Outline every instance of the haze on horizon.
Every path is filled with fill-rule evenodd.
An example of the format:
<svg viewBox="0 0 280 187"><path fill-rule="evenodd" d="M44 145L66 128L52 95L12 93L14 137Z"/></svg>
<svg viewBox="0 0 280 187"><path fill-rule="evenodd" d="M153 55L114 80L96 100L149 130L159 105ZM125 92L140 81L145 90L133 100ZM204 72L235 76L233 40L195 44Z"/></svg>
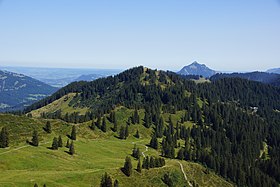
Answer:
<svg viewBox="0 0 280 187"><path fill-rule="evenodd" d="M280 55L279 51L280 47L280 6L279 1L275 0L221 1L223 0L209 1L204 0L194 1L173 0L175 1L160 0L150 1L146 0L138 1L119 0L97 1L83 0L85 1L63 0L57 1L53 0L43 1L1 0L0 5L0 66L60 67L73 68L90 68L123 69L140 65L160 69L178 70L194 61L205 64L214 70L229 71L244 71L265 70L279 66Z"/></svg>

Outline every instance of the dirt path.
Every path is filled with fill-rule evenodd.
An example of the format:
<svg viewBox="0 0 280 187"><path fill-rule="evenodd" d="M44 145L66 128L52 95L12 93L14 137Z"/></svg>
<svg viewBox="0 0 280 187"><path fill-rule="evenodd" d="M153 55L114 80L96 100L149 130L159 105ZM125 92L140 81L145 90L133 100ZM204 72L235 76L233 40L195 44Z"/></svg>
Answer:
<svg viewBox="0 0 280 187"><path fill-rule="evenodd" d="M0 155L2 155L15 151L28 147L31 147L31 145L26 145L24 146L18 147L7 151L5 152L0 153ZM44 145L49 143L51 142L45 142L43 143L38 144L40 145Z"/></svg>
<svg viewBox="0 0 280 187"><path fill-rule="evenodd" d="M145 152L149 151L148 150L148 146L141 144L137 144L140 145L145 147L145 151L141 152L144 158L145 156L146 158ZM132 142L132 144L136 144L139 142L142 142L140 141L136 142Z"/></svg>
<svg viewBox="0 0 280 187"><path fill-rule="evenodd" d="M194 186L188 181L188 180L185 172L183 168L183 166L178 160L177 162L179 163L180 167L185 179L188 183L189 186L192 187Z"/></svg>

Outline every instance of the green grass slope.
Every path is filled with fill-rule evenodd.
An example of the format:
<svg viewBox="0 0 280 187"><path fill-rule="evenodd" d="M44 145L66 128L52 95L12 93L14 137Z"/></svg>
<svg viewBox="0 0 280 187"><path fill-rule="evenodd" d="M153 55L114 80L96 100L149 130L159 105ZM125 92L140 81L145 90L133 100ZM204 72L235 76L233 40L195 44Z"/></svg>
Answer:
<svg viewBox="0 0 280 187"><path fill-rule="evenodd" d="M146 129L142 124L132 125L129 126L130 135L127 140L121 140L117 138L118 134L109 130L113 125L108 122L108 132L104 133L98 129L92 130L88 127L91 122L76 124L77 130L77 140L74 142L76 153L73 157L67 153L68 148L64 147L57 150L53 150L49 149L52 143L52 138L61 134L64 146L68 138L67 136L71 131L72 125L58 120L50 120L52 125L52 133L48 134L42 130L47 120L30 118L23 116L6 115L0 114L0 127L7 126L10 136L10 148L0 149L0 186L21 186L25 187L33 186L35 182L41 187L44 183L48 186L65 186L69 187L84 186L99 186L101 177L106 172L114 179L118 179L121 186L166 186L162 180L163 174L169 172L176 186L188 186L188 182L186 181L179 165L178 160L171 160L167 159L164 167L155 169L143 170L141 174L134 171L131 177L125 176L120 169L124 163L124 159L127 155L131 155L135 143L146 156L159 156L160 152L151 148L146 149L145 145L149 144L152 129ZM207 173L205 168L199 164L183 161L179 161L183 165L183 169L186 173L188 180L192 180L200 186L232 186L232 185L212 172ZM116 116L119 126L126 124L126 120L133 112L133 111L123 107L116 108ZM32 132L34 129L38 130L40 142L39 147L34 147L26 143L26 139L31 139ZM138 139L133 136L138 129L141 137ZM181 113L172 114L172 119L176 119ZM132 158L134 170L137 166L137 161ZM143 111L139 111L142 119L144 115Z"/></svg>

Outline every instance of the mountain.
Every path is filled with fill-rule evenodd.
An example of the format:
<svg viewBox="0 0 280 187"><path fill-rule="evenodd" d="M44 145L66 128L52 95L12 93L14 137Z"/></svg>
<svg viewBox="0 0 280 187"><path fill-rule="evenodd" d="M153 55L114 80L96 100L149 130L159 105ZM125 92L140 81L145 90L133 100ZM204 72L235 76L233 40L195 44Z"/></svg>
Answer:
<svg viewBox="0 0 280 187"><path fill-rule="evenodd" d="M280 74L271 73L261 72L251 72L249 73L233 73L229 74L221 73L216 74L211 77L210 80L216 80L224 78L240 78L248 80L255 81L263 83L268 84L275 86L280 86Z"/></svg>
<svg viewBox="0 0 280 187"><path fill-rule="evenodd" d="M210 77L215 74L217 73L217 72L209 68L204 64L200 64L195 61L194 63L193 61L193 63L189 65L184 67L178 72L177 73L181 75L198 75L202 76L206 78Z"/></svg>
<svg viewBox="0 0 280 187"><path fill-rule="evenodd" d="M98 74L85 74L87 75L82 75L75 79L75 81L91 81L95 80L99 78L106 77L104 75Z"/></svg>
<svg viewBox="0 0 280 187"><path fill-rule="evenodd" d="M273 73L280 74L280 68L275 68L267 70L268 73Z"/></svg>
<svg viewBox="0 0 280 187"><path fill-rule="evenodd" d="M86 68L88 69L70 68L52 68L30 67L1 67L0 65L0 69L17 73L26 75L33 78L52 86L60 88L65 86L72 82L83 79L78 78L83 75L87 75L91 74L102 75L102 77L107 77L105 76L113 75L120 72L120 70L114 69L94 69ZM89 78L85 77L84 78L89 80Z"/></svg>
<svg viewBox="0 0 280 187"><path fill-rule="evenodd" d="M0 69L0 111L5 111L23 109L23 107L27 106L55 92L57 89L37 80L22 74L15 73L6 71L1 71Z"/></svg>
<svg viewBox="0 0 280 187"><path fill-rule="evenodd" d="M277 186L280 181L279 148L280 130L279 126L280 114L280 88L238 78L226 78L198 84L171 72L157 71L142 67L137 67L125 71L115 76L111 76L90 82L75 82L61 89L53 95L42 100L27 108L25 112L31 116L52 119L59 119L71 123L86 123L93 129L98 129L106 134L123 139L122 133L114 130L116 124L118 130L127 128L134 132L138 129L146 128L146 132L141 131L142 137L152 137L150 141L144 138L144 141L149 142L150 148L160 149L161 156L173 159L178 158L199 163L203 163L217 173L239 186L263 186L262 181L266 181L266 186ZM188 139L184 147L178 148L177 141L187 140ZM161 144L152 142L162 140ZM130 111L128 115L125 111ZM176 129L173 124L177 124Z"/></svg>
<svg viewBox="0 0 280 187"><path fill-rule="evenodd" d="M14 146L4 153L5 149L0 149L1 158L0 167L0 182L20 184L30 182L30 178L25 177L31 176L41 185L45 181L50 182L49 186L75 186L75 182L79 181L80 186L100 186L101 177L106 171L113 180L118 180L121 186L163 186L171 183L175 186L238 186L260 187L265 186L279 186L280 180L280 161L279 150L280 130L279 126L280 116L280 88L239 78L229 78L219 79L198 84L179 75L171 72L153 70L140 66L125 71L117 75L98 79L90 82L82 81L72 83L62 88L52 95L41 100L26 108L24 112L25 116L4 116L0 126L5 125L8 129L2 132L11 132L11 139L20 145ZM50 147L59 134L65 142L71 138L77 152L70 156L68 149L64 147L54 150ZM40 143L38 147L25 145L26 140L31 140L32 132L27 133L28 129L34 129L38 131ZM132 168L129 175L124 165L124 160L131 160ZM48 120L52 127L52 133L46 132L44 125ZM141 173L135 170L138 164L138 156L143 166ZM18 118L22 118L23 125L16 123ZM12 154L14 149L19 154ZM20 179L21 173L26 174ZM22 155L22 160L17 157ZM163 163L167 167L161 167Z"/></svg>

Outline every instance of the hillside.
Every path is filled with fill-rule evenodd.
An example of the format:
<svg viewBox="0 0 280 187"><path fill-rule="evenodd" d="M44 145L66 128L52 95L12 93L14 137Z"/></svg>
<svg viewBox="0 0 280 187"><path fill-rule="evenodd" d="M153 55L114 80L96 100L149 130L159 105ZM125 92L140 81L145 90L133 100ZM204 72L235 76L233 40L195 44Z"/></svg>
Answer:
<svg viewBox="0 0 280 187"><path fill-rule="evenodd" d="M204 64L200 64L195 61L191 64L187 66L185 66L178 72L177 73L181 75L195 75L204 76L202 77L208 78L212 76L217 73L217 72L209 68Z"/></svg>
<svg viewBox="0 0 280 187"><path fill-rule="evenodd" d="M108 160L113 157L117 160L109 163L115 171L105 166L107 162L100 165L103 174L106 170L114 178L125 184L129 181L134 185L160 186L164 184L161 179L166 172L173 176L171 180L179 186L187 185L191 182L200 186L209 186L209 183L205 184L193 173L202 173L208 174L213 172L227 180L239 186L278 186L280 181L279 148L280 132L279 126L280 114L280 88L238 78L228 78L198 84L193 81L187 80L172 72L157 71L142 67L137 67L125 71L113 77L102 78L91 82L75 82L61 89L51 96L40 101L27 108L25 112L29 116L37 117L31 119L36 120L51 119L73 125L78 128L78 138L75 142L77 153L74 158L79 157L79 154L86 154L87 159L93 157L97 151L95 147L87 149L87 145L91 147L91 140L112 140L114 148L107 145L101 145L105 150L101 151L96 159ZM131 177L125 177L119 169L123 163L126 156L131 154L131 144L139 140L142 143L138 145L146 157L145 149L151 151L149 155L159 156L166 159L166 167L156 169L157 173L151 180L145 170L140 175L133 170ZM180 169L178 161L183 165L183 170L193 171L187 174L187 180L182 179L183 173ZM84 180L100 181L96 177L100 178L101 173L97 175L85 176ZM212 186L224 186L227 184L218 184L215 179ZM192 163L196 163L197 167L189 170ZM115 149L127 147L128 151ZM137 167L135 160L133 160L133 168ZM88 159L87 164L96 162ZM178 166L173 169L172 163ZM219 177L213 177L219 180L224 181ZM88 153L91 149L95 153ZM208 168L199 170L203 166ZM167 172L165 168L172 168ZM153 183L148 185L147 180ZM81 145L83 141L85 148ZM149 172L155 170L150 168ZM118 146L113 143L120 143ZM65 137L66 133L61 133ZM114 149L113 153L108 155Z"/></svg>
<svg viewBox="0 0 280 187"><path fill-rule="evenodd" d="M201 186L233 186L233 185L202 166L193 162L179 161L167 159L165 167L146 170L144 168L141 173L134 171L132 177L127 177L122 173L120 169L123 165L125 156L130 155L135 143L146 156L158 156L160 152L151 148L146 149L144 145L149 144L149 138L151 131L146 129L142 123L130 127L130 135L125 141L114 137L117 133L109 132L105 133L98 129L93 130L88 127L89 123L83 123L76 125L77 131L77 139L75 142L76 155L72 156L67 153L68 149L64 146L58 150L54 150L50 149L53 138L61 135L63 140L63 145L65 145L68 138L67 136L71 131L73 124L69 124L59 120L49 120L52 126L52 132L48 133L43 130L47 120L30 118L23 116L17 116L0 114L0 128L7 127L10 134L10 148L0 149L1 162L0 163L0 182L1 186L20 186L27 187L32 186L36 183L41 186L45 184L50 187L55 186L99 186L101 180L101 176L106 172L114 179L118 179L120 186L131 186L133 183L137 186L165 186L161 179L165 173L170 173L176 186L181 186L188 185L180 168L181 164L189 179L194 181ZM124 116L129 116L134 111L124 108L119 108L115 110L117 120L121 123L125 121ZM30 140L34 129L38 130L40 146L36 147L25 143L26 138ZM133 136L137 128L139 130L141 137L137 138ZM133 167L136 168L137 160L133 159ZM145 113L140 113L141 119ZM108 126L113 126L108 120ZM173 114L174 118L178 115Z"/></svg>
<svg viewBox="0 0 280 187"><path fill-rule="evenodd" d="M280 76L279 74L262 72L251 72L249 73L235 73L229 74L221 73L214 75L209 79L212 80L216 80L224 78L240 78L263 83L268 84L275 86L280 86Z"/></svg>
<svg viewBox="0 0 280 187"><path fill-rule="evenodd" d="M37 80L30 77L24 75L6 71L1 71L0 69L0 111L16 110L23 109L24 107L29 105L55 92L57 89Z"/></svg>

